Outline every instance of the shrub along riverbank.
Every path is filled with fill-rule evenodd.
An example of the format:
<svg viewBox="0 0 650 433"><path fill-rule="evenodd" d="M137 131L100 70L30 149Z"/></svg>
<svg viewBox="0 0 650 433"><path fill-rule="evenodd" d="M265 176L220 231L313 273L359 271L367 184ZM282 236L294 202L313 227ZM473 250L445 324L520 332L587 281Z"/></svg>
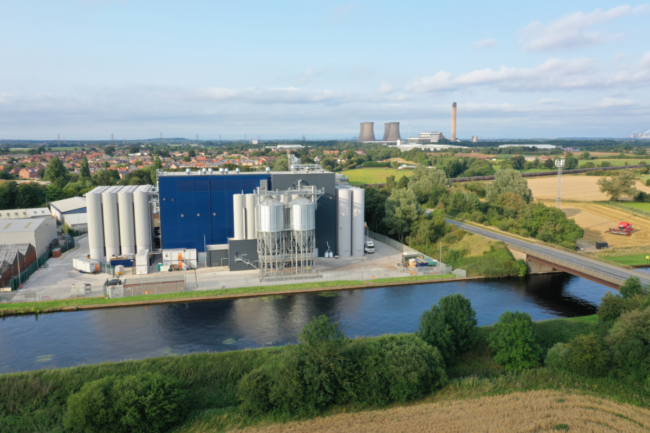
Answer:
<svg viewBox="0 0 650 433"><path fill-rule="evenodd" d="M222 353L208 353L4 375L0 376L0 432L60 432L66 427L82 431L165 431L186 432L226 431L233 428L390 406L415 400L432 401L533 390L550 389L591 394L645 407L650 401L647 366L643 362L650 354L648 338L644 333L650 323L649 303L640 286L632 282L623 292L624 296L606 296L597 318L561 319L533 323L526 313L505 313L495 326L477 328L473 308L462 295L448 296L422 315L417 333L349 340L340 333L336 324L321 316L309 323L299 335L300 345Z"/></svg>

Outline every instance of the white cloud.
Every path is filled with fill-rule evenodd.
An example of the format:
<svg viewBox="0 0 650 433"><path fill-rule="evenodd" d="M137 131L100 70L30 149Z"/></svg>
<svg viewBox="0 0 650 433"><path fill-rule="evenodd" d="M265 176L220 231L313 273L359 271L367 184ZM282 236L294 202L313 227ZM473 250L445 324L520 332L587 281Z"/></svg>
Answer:
<svg viewBox="0 0 650 433"><path fill-rule="evenodd" d="M631 106L636 104L636 102L632 100L628 99L623 99L611 98L607 97L602 99L602 101L598 105L603 108L616 107Z"/></svg>
<svg viewBox="0 0 650 433"><path fill-rule="evenodd" d="M526 51L547 51L578 48L606 43L620 36L603 31L590 29L595 26L606 23L618 18L645 12L645 5L634 8L628 5L621 5L606 11L598 9L589 13L577 12L560 18L545 26L537 21L530 24L520 31L520 42Z"/></svg>
<svg viewBox="0 0 650 433"><path fill-rule="evenodd" d="M299 78L297 84L298 82L299 85L308 83L313 80L312 79L318 75L313 68L309 67Z"/></svg>
<svg viewBox="0 0 650 433"><path fill-rule="evenodd" d="M561 100L548 98L543 98L538 101L537 100L537 104L547 104L545 105L552 104L558 104L562 102Z"/></svg>
<svg viewBox="0 0 650 433"><path fill-rule="evenodd" d="M206 99L218 101L222 101L226 100L258 104L285 104L316 103L325 102L336 103L350 98L349 96L341 92L337 92L328 90L319 90L307 91L294 87L288 87L286 88L243 88L239 89L225 88L209 88L199 93L198 99Z"/></svg>
<svg viewBox="0 0 650 433"><path fill-rule="evenodd" d="M330 15L330 19L336 20L344 18L346 16L352 12L354 6L352 2L348 4L343 6L336 6L333 11L331 17Z"/></svg>
<svg viewBox="0 0 650 433"><path fill-rule="evenodd" d="M496 39L492 38L488 38L483 40L472 43L472 49L478 50L492 47L496 46L498 42Z"/></svg>
<svg viewBox="0 0 650 433"><path fill-rule="evenodd" d="M380 86L380 93L383 94L388 94L393 92L394 91L394 87L391 85L387 83L382 83Z"/></svg>

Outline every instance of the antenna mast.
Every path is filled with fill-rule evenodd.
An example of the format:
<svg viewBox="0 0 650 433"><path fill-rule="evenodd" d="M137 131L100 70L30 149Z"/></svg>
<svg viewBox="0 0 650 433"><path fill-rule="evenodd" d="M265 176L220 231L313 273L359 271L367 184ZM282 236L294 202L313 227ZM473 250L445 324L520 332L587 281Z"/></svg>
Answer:
<svg viewBox="0 0 650 433"><path fill-rule="evenodd" d="M555 161L555 165L558 169L558 180L557 187L556 206L559 210L561 207L561 184L562 170L564 166L565 162L565 159L556 159Z"/></svg>

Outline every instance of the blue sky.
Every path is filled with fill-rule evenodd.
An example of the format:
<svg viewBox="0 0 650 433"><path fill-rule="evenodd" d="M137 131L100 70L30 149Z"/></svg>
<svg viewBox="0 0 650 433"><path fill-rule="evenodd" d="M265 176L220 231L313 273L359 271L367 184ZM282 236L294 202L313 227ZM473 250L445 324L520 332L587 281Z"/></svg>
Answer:
<svg viewBox="0 0 650 433"><path fill-rule="evenodd" d="M435 129L449 135L451 103L458 102L458 136L482 138L624 137L650 129L650 5L601 1L491 2L460 0L449 2L400 1L348 2L285 1L57 0L0 0L0 139L86 139L127 139L164 137L247 138L343 138L357 135L359 122L375 121L375 135L382 136L384 122L400 121L402 136Z"/></svg>

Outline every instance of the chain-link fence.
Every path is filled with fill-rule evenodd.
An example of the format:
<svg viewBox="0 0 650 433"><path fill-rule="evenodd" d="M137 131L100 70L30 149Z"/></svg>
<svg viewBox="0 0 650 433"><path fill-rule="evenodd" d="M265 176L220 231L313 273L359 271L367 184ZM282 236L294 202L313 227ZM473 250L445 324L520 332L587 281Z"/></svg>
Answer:
<svg viewBox="0 0 650 433"><path fill-rule="evenodd" d="M8 285L12 290L16 290L29 279L32 274L42 267L46 265L47 260L52 257L52 252L56 249L60 248L62 254L74 248L75 247L75 243L74 239L70 238L68 240L48 248L44 254L42 255L34 262L9 281Z"/></svg>
<svg viewBox="0 0 650 433"><path fill-rule="evenodd" d="M9 292L0 292L0 302L10 302L14 303L33 302L70 299L89 298L105 298L108 294L104 285L77 284L66 288L36 289L22 289Z"/></svg>

